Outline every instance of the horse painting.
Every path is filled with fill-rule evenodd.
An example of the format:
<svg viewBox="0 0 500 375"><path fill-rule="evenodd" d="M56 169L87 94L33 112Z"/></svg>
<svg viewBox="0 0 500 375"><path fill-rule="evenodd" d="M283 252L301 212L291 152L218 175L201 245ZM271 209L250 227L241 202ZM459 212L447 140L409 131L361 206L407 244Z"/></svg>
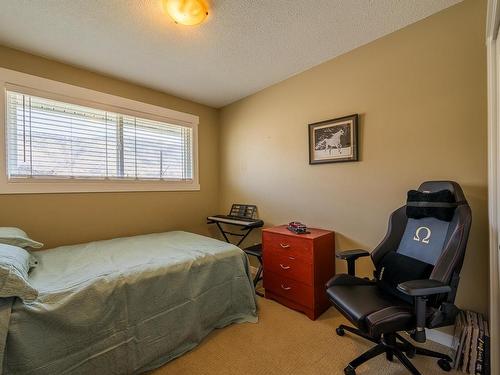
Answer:
<svg viewBox="0 0 500 375"><path fill-rule="evenodd" d="M325 151L328 151L329 155L331 155L333 150L336 149L338 150L340 155L342 153L342 149L341 136L345 134L345 133L344 129L340 129L340 130L334 133L329 137L324 139L319 143L317 145L316 149L325 149Z"/></svg>
<svg viewBox="0 0 500 375"><path fill-rule="evenodd" d="M309 129L309 164L327 163L345 161L358 161L358 155L357 140L358 114L346 116L340 118L313 123L308 125Z"/></svg>

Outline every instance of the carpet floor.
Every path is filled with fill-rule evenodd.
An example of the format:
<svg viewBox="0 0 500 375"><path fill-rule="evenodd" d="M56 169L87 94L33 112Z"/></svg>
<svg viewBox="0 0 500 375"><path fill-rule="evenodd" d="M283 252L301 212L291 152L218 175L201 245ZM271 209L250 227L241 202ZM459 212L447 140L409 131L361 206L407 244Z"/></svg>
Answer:
<svg viewBox="0 0 500 375"><path fill-rule="evenodd" d="M198 347L150 373L156 375L236 375L240 374L259 375L279 375L283 374L304 375L328 375L343 374L343 368L354 358L371 347L371 343L348 333L343 337L336 336L335 327L347 321L332 307L316 321L309 320L306 316L285 307L277 303L263 298L259 298L259 322L255 324L248 323L236 324L212 332ZM357 374L409 374L397 359L390 363L382 355L357 368ZM446 374L438 366L435 359L417 356L412 361L422 374ZM446 352L446 348L428 341L425 347ZM453 371L448 374L459 374Z"/></svg>

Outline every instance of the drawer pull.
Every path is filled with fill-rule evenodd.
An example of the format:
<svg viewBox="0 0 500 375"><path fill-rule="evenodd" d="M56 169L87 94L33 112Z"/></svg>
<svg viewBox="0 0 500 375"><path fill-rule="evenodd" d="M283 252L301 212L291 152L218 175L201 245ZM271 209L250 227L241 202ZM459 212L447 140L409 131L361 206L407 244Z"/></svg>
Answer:
<svg viewBox="0 0 500 375"><path fill-rule="evenodd" d="M289 256L290 261L291 260L295 260L296 258L292 256Z"/></svg>
<svg viewBox="0 0 500 375"><path fill-rule="evenodd" d="M280 266L283 270L287 270L291 268L290 266L285 266L287 265L280 264Z"/></svg>
<svg viewBox="0 0 500 375"><path fill-rule="evenodd" d="M281 244L279 245L283 248L288 248L291 246L288 244L279 243Z"/></svg>
<svg viewBox="0 0 500 375"><path fill-rule="evenodd" d="M288 290L292 289L292 287L288 287L282 284L281 283L281 288L284 290Z"/></svg>

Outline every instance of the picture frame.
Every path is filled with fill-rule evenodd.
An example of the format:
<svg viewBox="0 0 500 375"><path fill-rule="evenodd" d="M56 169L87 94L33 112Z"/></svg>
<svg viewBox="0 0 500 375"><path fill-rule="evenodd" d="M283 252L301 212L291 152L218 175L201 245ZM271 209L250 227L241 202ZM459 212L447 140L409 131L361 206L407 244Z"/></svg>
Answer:
<svg viewBox="0 0 500 375"><path fill-rule="evenodd" d="M318 164L339 162L358 161L358 114L351 115L342 117L314 123L308 125L309 129L309 164Z"/></svg>

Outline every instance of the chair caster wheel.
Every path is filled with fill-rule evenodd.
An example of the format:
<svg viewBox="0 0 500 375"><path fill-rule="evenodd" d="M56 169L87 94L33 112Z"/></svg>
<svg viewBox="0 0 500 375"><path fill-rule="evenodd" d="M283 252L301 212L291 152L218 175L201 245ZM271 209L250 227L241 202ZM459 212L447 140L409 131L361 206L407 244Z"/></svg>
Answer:
<svg viewBox="0 0 500 375"><path fill-rule="evenodd" d="M412 358L414 358L416 354L416 352L415 348L411 349L410 349L405 352L406 356L411 359Z"/></svg>
<svg viewBox="0 0 500 375"><path fill-rule="evenodd" d="M440 368L445 371L447 372L451 371L451 366L450 362L445 359L439 359L437 362Z"/></svg>
<svg viewBox="0 0 500 375"><path fill-rule="evenodd" d="M345 332L343 328L339 327L336 330L337 335L340 336L344 336L345 334Z"/></svg>
<svg viewBox="0 0 500 375"><path fill-rule="evenodd" d="M356 372L354 368L350 365L348 365L344 370L344 374L347 375L356 375Z"/></svg>

